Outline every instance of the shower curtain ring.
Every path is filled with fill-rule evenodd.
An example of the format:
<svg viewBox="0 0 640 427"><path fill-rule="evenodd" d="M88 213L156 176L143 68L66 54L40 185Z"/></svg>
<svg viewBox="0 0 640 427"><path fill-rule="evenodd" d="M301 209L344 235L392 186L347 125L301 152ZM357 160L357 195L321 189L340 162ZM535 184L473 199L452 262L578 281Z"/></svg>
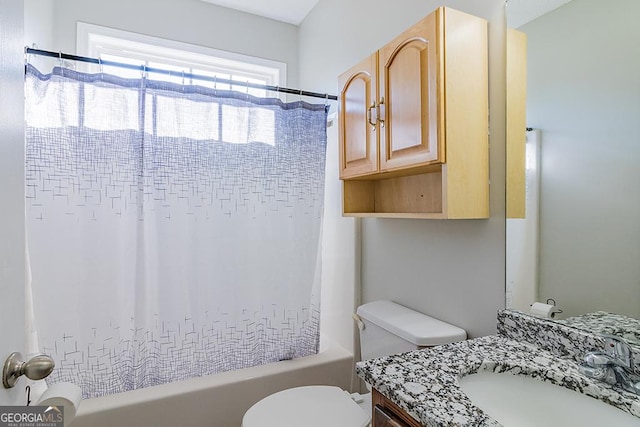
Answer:
<svg viewBox="0 0 640 427"><path fill-rule="evenodd" d="M59 51L59 57L58 55L60 71L60 75L64 77L64 66L62 57L62 53L63 52Z"/></svg>

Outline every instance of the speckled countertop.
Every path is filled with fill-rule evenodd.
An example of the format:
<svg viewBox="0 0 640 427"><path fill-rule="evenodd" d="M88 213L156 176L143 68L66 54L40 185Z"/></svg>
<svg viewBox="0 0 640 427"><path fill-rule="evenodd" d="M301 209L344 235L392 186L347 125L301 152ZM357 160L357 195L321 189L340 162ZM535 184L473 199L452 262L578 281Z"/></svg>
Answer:
<svg viewBox="0 0 640 427"><path fill-rule="evenodd" d="M496 335L445 345L430 349L416 351L360 362L356 366L357 375L403 409L417 421L427 427L462 426L501 426L498 422L488 416L472 404L468 397L460 389L458 381L463 376L481 371L508 372L519 375L526 375L569 388L604 401L640 418L640 396L620 391L606 384L587 378L578 372L576 363L571 358L562 358L535 345Z"/></svg>
<svg viewBox="0 0 640 427"><path fill-rule="evenodd" d="M575 328L591 331L603 335L605 334L618 336L631 343L640 344L640 320L617 314L603 311L596 311L598 312L589 313L568 318L564 320L557 320L557 322L562 323Z"/></svg>

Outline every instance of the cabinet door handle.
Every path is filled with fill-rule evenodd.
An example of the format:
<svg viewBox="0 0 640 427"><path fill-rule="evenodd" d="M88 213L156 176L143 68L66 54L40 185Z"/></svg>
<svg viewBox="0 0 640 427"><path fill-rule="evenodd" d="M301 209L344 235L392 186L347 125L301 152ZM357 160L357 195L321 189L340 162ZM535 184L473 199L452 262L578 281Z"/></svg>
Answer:
<svg viewBox="0 0 640 427"><path fill-rule="evenodd" d="M381 123L381 127L383 127L383 129L385 125L386 111L386 107L384 97L382 97L378 105L378 119Z"/></svg>
<svg viewBox="0 0 640 427"><path fill-rule="evenodd" d="M378 119L378 110L376 107L375 101L368 109L367 112L367 119L369 123L373 128L373 132L374 130L375 132ZM373 110L373 115L372 113Z"/></svg>

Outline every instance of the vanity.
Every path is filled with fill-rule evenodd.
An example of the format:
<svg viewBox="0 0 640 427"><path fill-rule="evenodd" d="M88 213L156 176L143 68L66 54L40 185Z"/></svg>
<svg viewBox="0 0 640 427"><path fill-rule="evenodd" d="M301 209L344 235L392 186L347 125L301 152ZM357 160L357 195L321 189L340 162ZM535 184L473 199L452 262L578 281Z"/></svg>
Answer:
<svg viewBox="0 0 640 427"><path fill-rule="evenodd" d="M564 324L534 317L514 310L503 310L498 313L498 334L421 350L360 362L356 366L357 374L373 388L373 427L467 426L590 425L640 426L640 395L623 391L619 388L589 377L580 372L579 363L585 355L594 349L605 347L602 336ZM491 408L491 401L497 402L498 409ZM561 420L564 415L570 417L570 423ZM634 355L639 355L640 348L634 347ZM529 417L519 422L516 417ZM598 417L603 417L604 424L598 421ZM505 415L503 409L513 410ZM482 402L483 395L489 403Z"/></svg>

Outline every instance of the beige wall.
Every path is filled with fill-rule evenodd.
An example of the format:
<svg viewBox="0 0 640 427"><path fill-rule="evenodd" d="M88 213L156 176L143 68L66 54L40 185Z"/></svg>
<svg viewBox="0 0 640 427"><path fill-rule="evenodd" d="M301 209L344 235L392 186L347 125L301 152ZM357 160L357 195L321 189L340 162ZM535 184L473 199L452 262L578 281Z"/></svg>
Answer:
<svg viewBox="0 0 640 427"><path fill-rule="evenodd" d="M344 257L358 255L361 246L361 262L356 264L357 271L353 272L344 265L343 286L353 286L361 274L363 300L390 299L464 328L473 337L495 333L496 310L504 307L505 284L504 151L504 2L500 0L475 1L471 0L406 0L399 2L376 0L321 0L300 26L300 82L303 87L321 92L337 93L337 75L381 46L403 30L440 5L448 6L489 19L490 32L491 186L491 218L487 220L463 220L453 221L431 220L369 219L334 218L332 225L337 232L346 235L355 234L359 236L355 243L347 242L342 250ZM337 169L337 148L333 145L329 148L327 190L332 199L339 200L341 192Z"/></svg>

